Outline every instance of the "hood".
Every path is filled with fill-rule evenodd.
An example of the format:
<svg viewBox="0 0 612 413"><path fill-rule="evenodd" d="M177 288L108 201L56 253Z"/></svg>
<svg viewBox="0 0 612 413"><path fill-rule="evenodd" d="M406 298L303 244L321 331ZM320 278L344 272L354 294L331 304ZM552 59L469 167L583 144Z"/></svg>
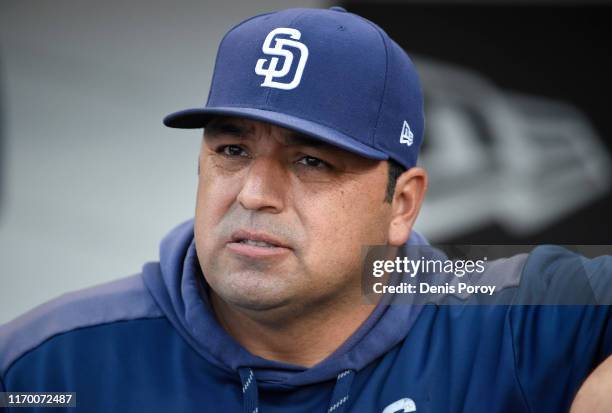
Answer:
<svg viewBox="0 0 612 413"><path fill-rule="evenodd" d="M344 342L335 352L319 363L309 368L264 359L250 353L228 335L215 318L206 293L207 286L199 265L194 242L193 223L191 219L174 228L160 243L160 263L147 263L143 269L143 277L146 285L163 312L182 336L201 356L220 368L241 376L244 392L256 376L258 387L279 386L290 387L307 385L347 376L349 372L357 372L399 343L407 334L418 315L420 307L405 305L387 305L379 304L357 331ZM428 245L427 241L414 230L407 245Z"/></svg>

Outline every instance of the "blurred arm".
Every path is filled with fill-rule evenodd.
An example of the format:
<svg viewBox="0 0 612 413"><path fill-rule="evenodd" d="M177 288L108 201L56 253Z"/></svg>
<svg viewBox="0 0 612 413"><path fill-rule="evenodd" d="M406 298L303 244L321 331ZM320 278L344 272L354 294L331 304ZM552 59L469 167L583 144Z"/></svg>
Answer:
<svg viewBox="0 0 612 413"><path fill-rule="evenodd" d="M572 404L570 413L612 413L612 356L610 356L595 369L587 378L579 390Z"/></svg>

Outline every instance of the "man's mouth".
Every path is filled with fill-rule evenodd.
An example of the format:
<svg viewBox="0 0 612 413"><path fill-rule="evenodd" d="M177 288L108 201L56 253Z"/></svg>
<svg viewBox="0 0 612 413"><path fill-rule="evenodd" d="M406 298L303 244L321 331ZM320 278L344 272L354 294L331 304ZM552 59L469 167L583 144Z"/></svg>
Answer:
<svg viewBox="0 0 612 413"><path fill-rule="evenodd" d="M247 230L238 230L233 233L226 244L230 251L238 255L253 258L263 258L283 255L292 250L287 243L271 235L266 233Z"/></svg>
<svg viewBox="0 0 612 413"><path fill-rule="evenodd" d="M251 230L240 229L232 233L229 242L239 243L261 247L268 247L270 248L274 247L289 248L287 243L270 234Z"/></svg>
<svg viewBox="0 0 612 413"><path fill-rule="evenodd" d="M239 241L240 244L243 244L255 246L269 248L277 247L276 245L263 241L248 239L244 239Z"/></svg>

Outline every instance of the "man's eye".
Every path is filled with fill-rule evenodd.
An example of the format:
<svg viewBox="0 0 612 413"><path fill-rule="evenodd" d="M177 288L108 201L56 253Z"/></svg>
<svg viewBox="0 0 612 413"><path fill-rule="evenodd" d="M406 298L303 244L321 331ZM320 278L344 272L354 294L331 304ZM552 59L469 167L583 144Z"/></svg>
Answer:
<svg viewBox="0 0 612 413"><path fill-rule="evenodd" d="M241 147L237 145L224 145L217 149L217 152L227 156L230 157L243 156L247 156L247 154L245 150Z"/></svg>
<svg viewBox="0 0 612 413"><path fill-rule="evenodd" d="M310 156L304 156L298 160L298 163L309 167L316 168L324 168L329 167L329 164L317 158Z"/></svg>

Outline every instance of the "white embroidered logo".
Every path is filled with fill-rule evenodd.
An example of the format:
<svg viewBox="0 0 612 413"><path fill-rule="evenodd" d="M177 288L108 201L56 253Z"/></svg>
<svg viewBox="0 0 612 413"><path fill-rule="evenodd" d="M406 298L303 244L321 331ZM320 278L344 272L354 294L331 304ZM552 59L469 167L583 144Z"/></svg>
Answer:
<svg viewBox="0 0 612 413"><path fill-rule="evenodd" d="M264 69L264 64L269 60L263 58L258 60L255 67L255 74L266 77L260 86L289 90L296 88L300 83L302 75L308 56L308 49L305 44L298 41L301 36L300 31L292 28L276 28L267 35L262 46L262 51L267 55L284 57L284 61L282 67L277 70L277 66L279 61L279 57L271 57L268 66ZM288 83L279 82L272 79L276 78L281 78L287 75L291 70L294 58L294 53L290 50L284 49L285 45L299 50L299 58L293 79ZM280 37L275 37L280 34L289 35L291 39Z"/></svg>
<svg viewBox="0 0 612 413"><path fill-rule="evenodd" d="M381 413L401 413L416 412L416 406L413 400L409 398L403 398L396 401L387 406Z"/></svg>
<svg viewBox="0 0 612 413"><path fill-rule="evenodd" d="M413 138L414 136L407 121L404 120L400 137L400 143L404 143L408 145L406 146L411 146L413 143Z"/></svg>

